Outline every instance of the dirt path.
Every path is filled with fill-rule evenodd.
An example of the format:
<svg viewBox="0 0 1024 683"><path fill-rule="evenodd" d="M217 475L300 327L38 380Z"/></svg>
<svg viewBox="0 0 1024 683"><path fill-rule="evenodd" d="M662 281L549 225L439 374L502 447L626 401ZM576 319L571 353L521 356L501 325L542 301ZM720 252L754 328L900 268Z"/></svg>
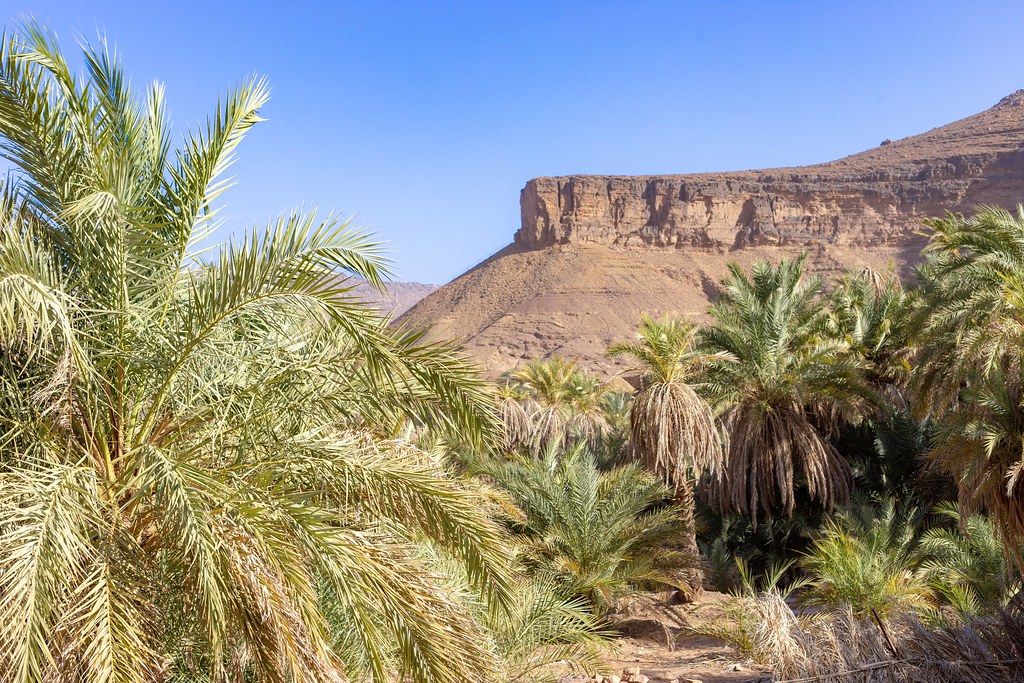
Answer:
<svg viewBox="0 0 1024 683"><path fill-rule="evenodd" d="M670 596L663 594L645 594L632 597L628 604L620 606L616 618L617 629L623 634L615 642L616 650L607 668L617 674L630 667L639 667L641 675L646 675L652 683L667 683L675 679L682 683L689 679L698 679L706 683L727 683L768 682L772 680L770 671L745 659L738 651L721 641L688 633L687 628L701 622L715 619L721 611L717 604L728 596L716 593L704 593L697 602L687 605L667 604Z"/></svg>

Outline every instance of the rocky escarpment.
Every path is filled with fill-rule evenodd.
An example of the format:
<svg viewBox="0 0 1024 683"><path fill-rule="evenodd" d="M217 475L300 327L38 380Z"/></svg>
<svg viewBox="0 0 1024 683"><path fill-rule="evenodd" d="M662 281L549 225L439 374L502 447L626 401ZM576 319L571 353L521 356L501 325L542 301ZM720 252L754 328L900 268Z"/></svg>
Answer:
<svg viewBox="0 0 1024 683"><path fill-rule="evenodd" d="M556 353L578 357L597 368L612 369L602 351L609 341L629 336L642 312L701 314L730 260L746 265L754 260L810 251L812 267L828 273L861 266L902 269L916 260L925 238L920 235L923 219L950 211L969 211L981 203L1011 207L1024 199L1024 91L1018 91L984 112L917 136L884 143L877 148L832 162L805 167L722 173L661 176L592 176L542 177L529 181L521 194L522 223L510 246L426 298L410 311L407 318L434 326L440 334L458 337L494 372L511 368L523 359Z"/></svg>
<svg viewBox="0 0 1024 683"><path fill-rule="evenodd" d="M808 167L732 173L637 177L579 176L530 180L521 194L522 224L514 241L531 249L568 243L610 246L652 246L730 251L747 247L820 244L843 246L901 245L913 239L923 217L941 215L945 210L966 211L979 204L1003 204L1020 202L1024 168L1021 110L1024 105L1024 91L1017 91L986 112L923 135L883 144L877 149L829 163Z"/></svg>

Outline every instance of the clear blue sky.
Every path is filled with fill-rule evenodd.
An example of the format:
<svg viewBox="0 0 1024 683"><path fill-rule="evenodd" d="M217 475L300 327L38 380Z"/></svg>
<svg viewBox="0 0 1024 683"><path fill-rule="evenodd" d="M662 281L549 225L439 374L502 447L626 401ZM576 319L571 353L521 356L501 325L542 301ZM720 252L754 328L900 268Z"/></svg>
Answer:
<svg viewBox="0 0 1024 683"><path fill-rule="evenodd" d="M265 123L256 128L242 149L235 170L240 184L227 195L229 223L237 230L301 204L345 212L389 241L400 279L444 283L509 242L519 223L518 192L531 176L579 173L679 173L796 165L828 160L934 127L979 111L1024 85L1024 56L1018 43L1024 24L1024 2L652 2L535 2L504 0L469 2L309 2L0 0L8 24L26 12L47 23L71 50L78 34L91 39L100 29L117 44L137 85L156 79L165 82L174 123L183 128L202 119L227 87L253 71L268 76L274 88Z"/></svg>

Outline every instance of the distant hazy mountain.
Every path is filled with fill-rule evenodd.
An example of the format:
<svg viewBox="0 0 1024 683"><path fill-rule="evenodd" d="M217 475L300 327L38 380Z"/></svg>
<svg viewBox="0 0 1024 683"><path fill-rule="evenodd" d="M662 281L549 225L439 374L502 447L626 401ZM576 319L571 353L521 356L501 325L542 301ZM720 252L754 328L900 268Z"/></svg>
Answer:
<svg viewBox="0 0 1024 683"><path fill-rule="evenodd" d="M394 316L399 316L437 288L437 285L411 282L392 282L387 284L387 294L382 294L367 284L362 284L357 287L357 291L367 300L376 303L382 312L392 311Z"/></svg>

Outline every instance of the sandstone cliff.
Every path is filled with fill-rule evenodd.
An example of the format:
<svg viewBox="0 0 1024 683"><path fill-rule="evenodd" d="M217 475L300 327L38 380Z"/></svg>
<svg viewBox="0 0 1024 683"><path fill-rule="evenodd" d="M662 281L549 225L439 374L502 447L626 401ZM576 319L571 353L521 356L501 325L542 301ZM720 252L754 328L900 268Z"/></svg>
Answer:
<svg viewBox="0 0 1024 683"><path fill-rule="evenodd" d="M984 112L921 135L885 143L869 151L824 164L798 168L668 176L577 176L531 179L521 193L522 224L511 245L421 301L405 317L418 323L433 325L438 334L459 337L493 374L513 367L524 359L557 354L581 358L596 369L615 370L602 353L608 342L631 335L641 312L701 315L729 261L749 265L753 260L810 251L812 267L827 272L864 267L905 269L916 260L924 238L918 234L922 219L948 211L969 211L980 203L1012 207L1024 199L1024 91L1018 91Z"/></svg>

